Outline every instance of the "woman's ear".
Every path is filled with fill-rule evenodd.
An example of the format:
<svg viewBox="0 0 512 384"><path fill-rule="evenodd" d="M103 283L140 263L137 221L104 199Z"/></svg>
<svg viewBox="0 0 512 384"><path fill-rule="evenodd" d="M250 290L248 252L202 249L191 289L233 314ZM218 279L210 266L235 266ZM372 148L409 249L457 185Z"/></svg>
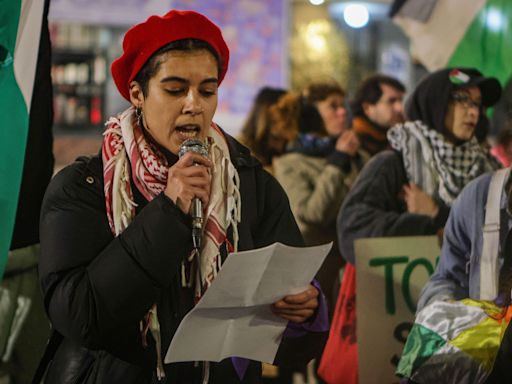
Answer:
<svg viewBox="0 0 512 384"><path fill-rule="evenodd" d="M132 104L133 105L137 108L141 108L143 106L144 100L144 95L142 89L140 85L137 81L132 81L130 84L129 95L130 93L130 100Z"/></svg>

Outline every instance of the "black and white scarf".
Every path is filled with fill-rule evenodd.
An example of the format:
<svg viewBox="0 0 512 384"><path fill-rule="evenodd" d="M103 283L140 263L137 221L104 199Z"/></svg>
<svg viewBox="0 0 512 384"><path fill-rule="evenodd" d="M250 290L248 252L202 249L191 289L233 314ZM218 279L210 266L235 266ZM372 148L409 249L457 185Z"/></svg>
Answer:
<svg viewBox="0 0 512 384"><path fill-rule="evenodd" d="M391 147L402 154L404 166L408 180L415 183L425 192L431 196L439 197L443 202L450 206L466 184L483 173L497 169L499 166L478 142L475 137L459 146L447 141L443 135L427 126L419 120L397 125L390 129L387 134Z"/></svg>

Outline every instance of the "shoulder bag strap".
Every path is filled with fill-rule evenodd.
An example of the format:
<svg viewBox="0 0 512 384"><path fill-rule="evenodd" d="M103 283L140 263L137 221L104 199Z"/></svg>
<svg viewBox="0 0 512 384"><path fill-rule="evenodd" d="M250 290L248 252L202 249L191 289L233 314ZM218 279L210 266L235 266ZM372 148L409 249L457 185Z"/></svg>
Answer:
<svg viewBox="0 0 512 384"><path fill-rule="evenodd" d="M510 168L504 168L493 173L489 187L487 198L485 214L485 223L483 227L483 242L480 266L480 300L494 300L498 292L498 285L499 269L498 260L500 228L500 205L502 192L506 181L510 172Z"/></svg>

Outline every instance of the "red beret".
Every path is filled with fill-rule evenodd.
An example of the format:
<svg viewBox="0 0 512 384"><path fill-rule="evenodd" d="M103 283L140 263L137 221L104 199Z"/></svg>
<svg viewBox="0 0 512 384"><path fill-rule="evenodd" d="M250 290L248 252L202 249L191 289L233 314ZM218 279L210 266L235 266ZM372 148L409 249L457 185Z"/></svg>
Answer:
<svg viewBox="0 0 512 384"><path fill-rule="evenodd" d="M219 85L227 72L229 57L229 50L224 40L220 28L203 15L193 11L182 11L172 10L163 16L151 16L145 22L135 25L126 32L123 42L123 54L112 63L111 70L114 81L119 91L124 98L130 101L129 86L131 82L150 57L160 48L172 42L185 39L195 39L207 42L217 53L220 59L222 67L219 76Z"/></svg>

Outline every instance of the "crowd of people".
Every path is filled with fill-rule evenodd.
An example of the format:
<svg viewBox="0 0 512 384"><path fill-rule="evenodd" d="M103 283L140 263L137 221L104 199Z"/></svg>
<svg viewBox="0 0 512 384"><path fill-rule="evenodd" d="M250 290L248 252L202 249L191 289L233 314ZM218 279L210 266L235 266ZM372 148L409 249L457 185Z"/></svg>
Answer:
<svg viewBox="0 0 512 384"><path fill-rule="evenodd" d="M262 86L237 140L215 125L217 93L229 66L229 49L219 28L204 16L192 11L171 11L134 26L124 36L123 53L112 65L112 76L119 93L131 106L108 120L101 150L96 156L80 158L53 177L42 202L39 267L42 301L53 330L36 374L37 383L261 383L262 369L260 362L234 357L218 362L163 363L163 358L181 321L207 291L230 252L256 249L278 242L293 246L311 246L333 242L333 247L307 290L277 299L270 307L274 315L288 322L273 364L284 368L274 383L290 383L292 371L303 372L313 358L319 367L318 382L356 384L358 364L355 307L355 240L376 237L437 235L442 243L442 253L435 272L420 294L418 311L438 300L487 299L502 298L501 305L509 305L512 284L510 220L512 183L506 174L498 196L500 217L493 269L482 262L488 239L483 233L488 195L497 191L490 187L493 172L510 165L512 135L509 127L501 127L497 145L491 149L486 109L498 103L502 90L499 82L474 68L446 68L427 75L410 93L399 80L379 73L362 81L352 100L337 82L314 82L297 91ZM343 337L348 347L338 351L340 361L347 361L335 376L324 373L331 368L323 353L328 338ZM205 208L201 248L192 242L190 210L198 199ZM489 383L498 383L510 377L506 365L512 350L507 340L500 350ZM329 321L343 305L350 305L347 332L329 335ZM183 142L192 138L208 144L210 155L179 151ZM491 297L482 295L482 286L490 287ZM340 302L340 289L351 294Z"/></svg>
<svg viewBox="0 0 512 384"><path fill-rule="evenodd" d="M271 170L288 195L292 210L307 246L334 240L335 247L316 276L325 292L332 319L340 287L339 272L343 271L342 291L352 293L344 302L349 303L352 316L343 315L347 325L341 335L349 344L339 350L336 377L325 366L320 369L320 377L331 383L357 383L357 346L355 308L356 299L354 242L358 239L377 237L437 235L442 245L442 254L436 271L421 292L417 305L418 311L434 301L472 299L497 300L502 305L510 305L511 269L506 257L510 250L510 181L505 180L501 189L491 192L489 185L494 171L510 165L510 127L500 127L497 144L491 148L489 134L490 124L485 112L499 101L502 90L496 78L486 77L475 68L446 68L426 76L412 91L404 104L405 87L397 80L383 75L375 75L362 82L351 106L352 122L348 121L346 94L338 84L313 83L300 91L289 91L270 107L268 128L274 137L281 137L281 153L272 152ZM497 261L489 276L479 260L485 247L483 237L487 195L491 193L498 194L491 197L501 202L501 229L493 256ZM498 383L511 378L505 366L510 352L510 343L505 339L487 383ZM483 295L480 285L483 279L496 287L490 297Z"/></svg>
<svg viewBox="0 0 512 384"><path fill-rule="evenodd" d="M339 350L338 377L328 373L323 377L329 383L357 383L357 348L355 306L356 298L354 240L376 237L437 235L445 240L439 266L420 296L418 309L435 300L479 298L478 279L480 267L473 259L482 252L481 237L485 199L491 173L506 164L504 158L496 156L498 145L491 152L488 138L489 124L485 111L500 99L501 87L497 79L486 77L475 68L445 68L429 75L420 82L404 103L405 87L396 79L382 75L371 76L361 83L351 107L352 123L347 120L349 104L344 91L336 84L313 83L300 92L289 91L270 108L270 129L286 143L281 154L273 152L272 171L288 195L293 213L307 245L333 241L336 247L319 272L317 277L328 296L329 310L333 314L340 284L334 277L343 269L343 292L353 292L344 303L351 303L352 316L344 320L352 325L342 335L349 345ZM498 143L501 155L508 149L507 133L505 127ZM468 188L457 201L458 196L469 183ZM500 253L501 265L505 254L503 249ZM338 129L331 127L336 117ZM466 263L476 264L468 270ZM510 282L504 290L510 293Z"/></svg>
<svg viewBox="0 0 512 384"><path fill-rule="evenodd" d="M338 84L314 83L300 91L290 91L283 95L267 110L269 135L281 138L281 152L272 151L272 161L269 168L288 194L292 211L307 246L334 240L335 247L316 276L327 295L328 307L332 318L340 287L339 272L343 270L343 292L354 292L344 303L352 303L352 316L344 321L352 324L342 336L350 346L339 350L338 376L333 376L322 367L319 374L330 383L357 383L357 348L355 307L356 297L354 240L375 237L437 235L443 245L439 266L419 297L418 310L437 300L485 299L480 294L482 235L486 198L492 173L503 166L508 166L507 154L510 138L509 128L503 127L498 137L498 144L491 149L488 136L489 124L485 111L500 99L501 87L497 79L486 77L475 68L445 68L429 75L420 82L403 104L406 89L398 80L382 75L371 76L362 83L351 106L352 122L348 121L346 94ZM501 198L503 224L498 249L499 264L502 268L496 294L510 298L511 278L501 277L509 268L505 258L510 242L507 198ZM504 346L489 382L498 382L507 376L503 360L511 353ZM504 195L509 196L510 182L506 182Z"/></svg>

